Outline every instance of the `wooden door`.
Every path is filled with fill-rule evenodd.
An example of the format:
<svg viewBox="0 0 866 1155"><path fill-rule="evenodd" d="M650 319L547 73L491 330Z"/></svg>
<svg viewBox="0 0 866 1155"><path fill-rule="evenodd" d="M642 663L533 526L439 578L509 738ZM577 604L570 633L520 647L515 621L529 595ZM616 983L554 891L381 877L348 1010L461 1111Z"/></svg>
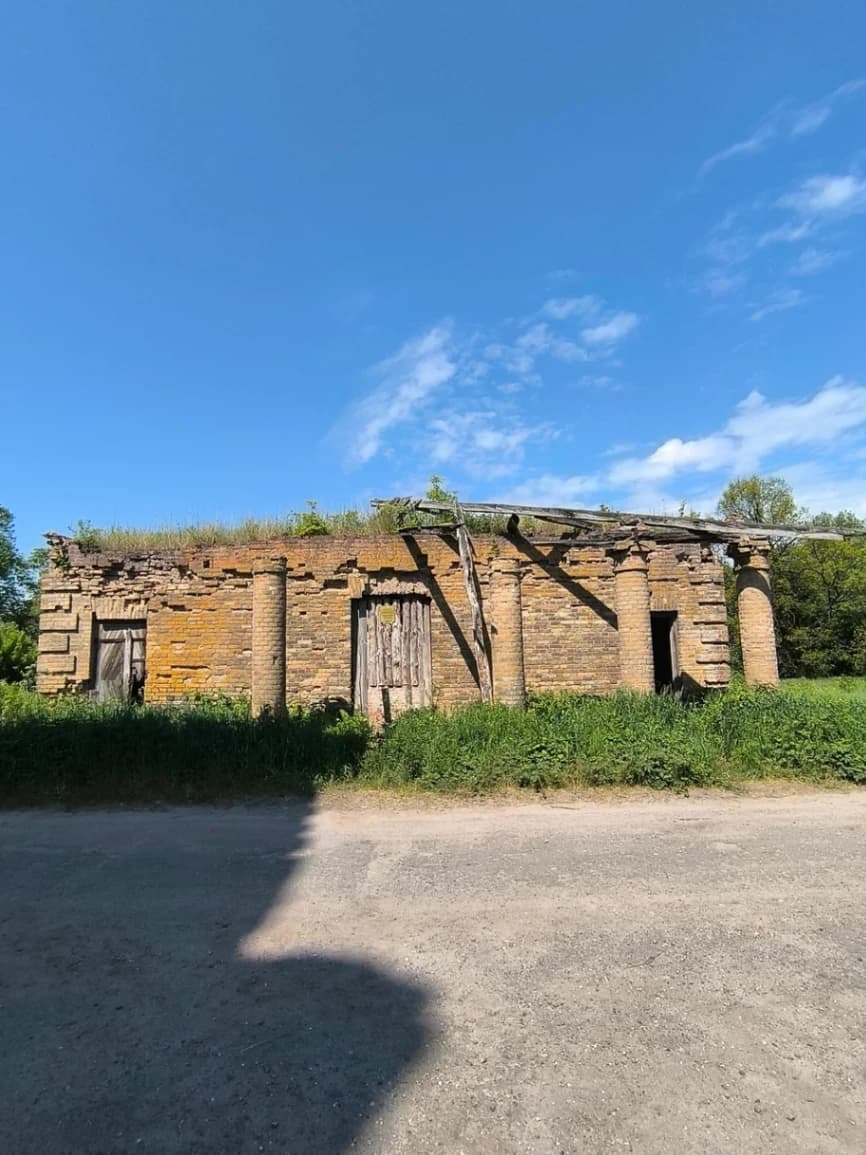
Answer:
<svg viewBox="0 0 866 1155"><path fill-rule="evenodd" d="M142 701L145 675L145 649L146 627L144 621L99 621L96 640L96 666L95 695L98 701Z"/></svg>
<svg viewBox="0 0 866 1155"><path fill-rule="evenodd" d="M431 706L432 702L432 684L430 642L430 602L423 597L411 595L369 597L355 603L355 660L354 701L356 709L364 713L377 725L390 721L407 709Z"/></svg>

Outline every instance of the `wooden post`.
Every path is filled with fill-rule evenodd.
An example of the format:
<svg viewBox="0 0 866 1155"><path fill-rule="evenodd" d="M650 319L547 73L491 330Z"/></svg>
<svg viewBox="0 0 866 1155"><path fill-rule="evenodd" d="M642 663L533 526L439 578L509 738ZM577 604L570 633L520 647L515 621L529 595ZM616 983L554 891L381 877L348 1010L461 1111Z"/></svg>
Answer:
<svg viewBox="0 0 866 1155"><path fill-rule="evenodd" d="M486 644L486 638L479 586L475 567L471 540L465 525L460 523L456 531L466 591L472 614L473 636L473 649L476 660L481 698L485 702L492 702L492 684L490 660Z"/></svg>

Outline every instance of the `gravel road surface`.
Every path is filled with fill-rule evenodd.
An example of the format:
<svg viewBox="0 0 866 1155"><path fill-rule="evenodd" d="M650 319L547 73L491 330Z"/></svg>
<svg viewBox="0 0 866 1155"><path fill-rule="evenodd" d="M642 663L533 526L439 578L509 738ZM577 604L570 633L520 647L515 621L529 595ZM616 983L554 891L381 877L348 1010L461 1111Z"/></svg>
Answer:
<svg viewBox="0 0 866 1155"><path fill-rule="evenodd" d="M340 798L266 806L0 815L0 1151L7 1153L239 1153L441 1152L838 1153L866 1152L866 790L787 795L433 805L359 803Z"/></svg>

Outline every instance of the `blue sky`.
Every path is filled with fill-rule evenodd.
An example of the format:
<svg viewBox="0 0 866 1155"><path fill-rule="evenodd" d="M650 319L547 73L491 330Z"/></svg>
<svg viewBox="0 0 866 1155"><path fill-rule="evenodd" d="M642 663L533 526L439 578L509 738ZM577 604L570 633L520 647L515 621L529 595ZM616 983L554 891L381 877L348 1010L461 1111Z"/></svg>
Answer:
<svg viewBox="0 0 866 1155"><path fill-rule="evenodd" d="M866 509L866 6L850 3L533 3L277 2L20 3L4 6L0 56L0 117L4 161L0 197L0 501L15 513L22 547L77 522L150 525L284 513L316 498L326 509L364 503L370 496L420 492L435 472L467 498L661 510L685 502L709 511L729 477L754 470L783 473L810 507Z"/></svg>

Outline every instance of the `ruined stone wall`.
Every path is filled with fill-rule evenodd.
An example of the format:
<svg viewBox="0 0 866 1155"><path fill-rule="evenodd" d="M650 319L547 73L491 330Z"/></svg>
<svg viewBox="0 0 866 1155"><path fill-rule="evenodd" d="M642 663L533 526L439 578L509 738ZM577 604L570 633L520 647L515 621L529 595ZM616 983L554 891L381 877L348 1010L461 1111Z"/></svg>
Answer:
<svg viewBox="0 0 866 1155"><path fill-rule="evenodd" d="M730 679L729 642L722 562L709 546L691 545L654 550L649 557L650 606L652 611L677 611L678 656L681 673L699 686L714 688L727 685Z"/></svg>
<svg viewBox="0 0 866 1155"><path fill-rule="evenodd" d="M619 686L619 665L612 561L601 549L554 546L537 547L527 543L521 552L523 561L521 588L524 630L524 653L526 688L530 692L561 690L591 693L610 693Z"/></svg>
<svg viewBox="0 0 866 1155"><path fill-rule="evenodd" d="M443 708L479 699L472 645L472 622L456 542L420 533L416 537L297 538L251 546L122 556L83 552L71 542L61 546L43 580L37 688L46 693L92 686L95 622L139 618L146 621L147 701L168 701L196 692L250 693L252 674L253 573L258 563L277 554L286 557L286 686L291 703L352 702L352 599L375 593L423 592L430 597L433 701ZM604 550L567 544L539 547L524 539L478 536L473 541L485 615L496 662L496 618L506 619L500 591L491 599L490 568L511 557L519 562L525 684L528 691L568 690L608 693L620 684L614 563ZM724 685L728 676L727 634L721 563L698 545L654 550L648 555L651 609L678 610L680 662L683 672L699 684Z"/></svg>

